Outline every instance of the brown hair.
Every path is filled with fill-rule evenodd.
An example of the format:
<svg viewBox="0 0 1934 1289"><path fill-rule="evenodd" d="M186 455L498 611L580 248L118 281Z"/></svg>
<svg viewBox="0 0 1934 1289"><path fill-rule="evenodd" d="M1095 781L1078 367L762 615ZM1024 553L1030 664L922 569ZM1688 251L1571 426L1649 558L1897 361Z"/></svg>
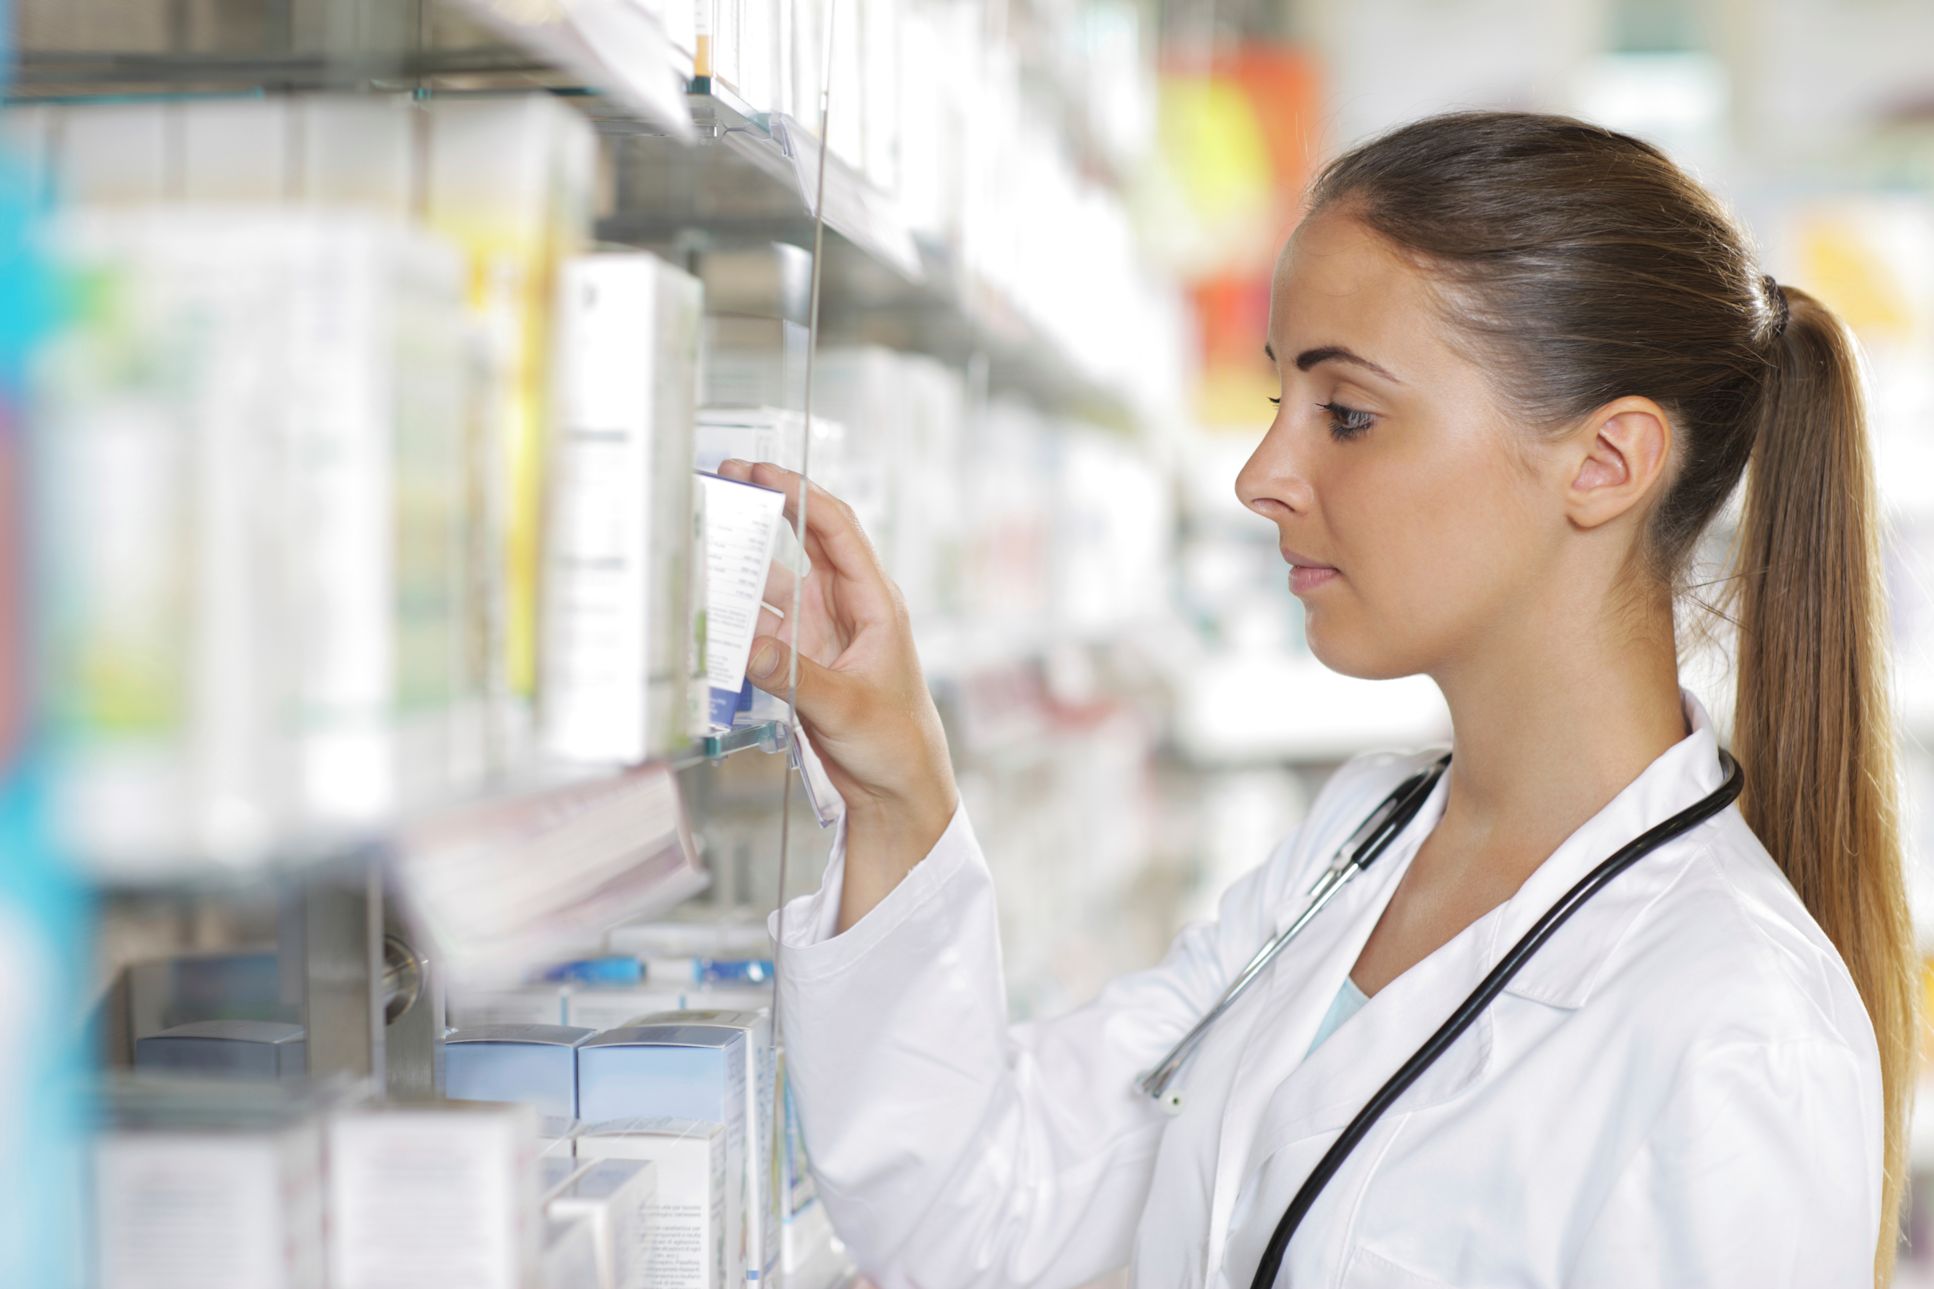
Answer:
<svg viewBox="0 0 1934 1289"><path fill-rule="evenodd" d="M1531 423L1562 431L1620 395L1647 395L1667 411L1678 439L1676 471L1649 514L1636 557L1644 585L1672 603L1683 587L1698 539L1750 468L1727 602L1735 611L1739 658L1732 748L1746 776L1739 808L1848 965L1877 1033L1884 1085L1886 1174L1874 1266L1877 1285L1891 1279L1906 1170L1906 1128L1915 1078L1917 969L1897 818L1896 740L1888 682L1878 511L1867 427L1850 337L1814 297L1761 276L1745 236L1711 195L1646 142L1574 119L1523 113L1463 112L1422 119L1364 144L1327 165L1311 186L1310 210L1344 209L1429 271L1456 330L1494 373L1500 394Z"/></svg>

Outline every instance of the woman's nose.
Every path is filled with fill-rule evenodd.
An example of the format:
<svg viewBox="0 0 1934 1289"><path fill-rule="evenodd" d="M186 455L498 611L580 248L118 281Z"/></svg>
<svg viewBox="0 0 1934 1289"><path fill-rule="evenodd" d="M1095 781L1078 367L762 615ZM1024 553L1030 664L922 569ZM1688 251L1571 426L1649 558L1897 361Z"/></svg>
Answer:
<svg viewBox="0 0 1934 1289"><path fill-rule="evenodd" d="M1293 459L1287 441L1289 436L1280 414L1236 476L1235 491L1244 507L1266 518L1278 519L1284 511L1300 512L1308 508L1312 494L1306 474Z"/></svg>

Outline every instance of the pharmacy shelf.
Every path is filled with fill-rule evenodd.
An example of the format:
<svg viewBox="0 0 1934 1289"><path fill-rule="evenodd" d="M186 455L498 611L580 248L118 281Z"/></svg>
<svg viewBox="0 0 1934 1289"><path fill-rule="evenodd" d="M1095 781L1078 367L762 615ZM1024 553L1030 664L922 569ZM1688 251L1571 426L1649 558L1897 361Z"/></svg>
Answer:
<svg viewBox="0 0 1934 1289"><path fill-rule="evenodd" d="M542 90L570 99L611 143L614 203L596 231L605 242L661 248L710 242L780 241L813 247L823 151L813 131L784 114L761 113L716 79L696 77L668 97L653 90L680 60L669 45L634 65L656 69L619 82L569 32L500 26L492 31L514 43L458 49L389 49L270 57L246 54L22 51L11 102L74 101L111 97L260 94L294 90L349 90L443 96ZM839 338L912 349L973 370L984 364L988 386L1055 413L1122 430L1136 429L1148 418L1113 389L1089 376L999 292L974 280L952 248L914 234L892 200L840 157L825 157L822 332Z"/></svg>
<svg viewBox="0 0 1934 1289"><path fill-rule="evenodd" d="M714 146L667 148L652 125L625 114L623 105L591 98L579 104L614 141L615 212L599 223L599 235L609 241L659 244L689 237L694 229L721 240L780 240L810 247L819 198L822 149L812 132L783 114L762 114L736 96L730 87L709 77L690 81L687 103L701 142ZM826 229L861 261L901 286L919 281L924 269L912 233L892 201L837 155L824 156Z"/></svg>
<svg viewBox="0 0 1934 1289"><path fill-rule="evenodd" d="M98 889L115 894L246 891L267 877L319 877L373 862L394 863L407 838L466 830L484 816L527 834L572 794L608 790L646 774L687 772L754 749L773 755L787 751L790 742L785 721L751 723L694 740L683 753L637 767L540 763L501 781L407 813L387 827L311 831L250 852L219 860L186 858L136 867L83 869Z"/></svg>
<svg viewBox="0 0 1934 1289"><path fill-rule="evenodd" d="M709 735L698 742L691 754L673 760L673 769L685 769L699 764L714 763L726 756L756 747L772 755L787 750L789 735L786 723L780 719L737 726L730 731Z"/></svg>
<svg viewBox="0 0 1934 1289"><path fill-rule="evenodd" d="M641 3L515 6L468 0L334 0L325 19L316 14L300 23L283 8L279 24L267 5L254 35L260 43L254 50L197 48L186 5L172 8L168 50L20 50L10 83L12 94L24 99L306 90L427 91L594 88L638 121L687 143L696 136L679 69L690 61L672 45L659 18Z"/></svg>
<svg viewBox="0 0 1934 1289"><path fill-rule="evenodd" d="M1043 410L1063 414L1092 425L1124 431L1139 431L1150 418L1118 391L1084 373L1059 345L1033 325L1011 299L973 276L950 249L925 240L921 244L923 271L919 282L902 287L882 281L877 274L847 273L834 277L835 287L826 293L824 329L843 338L930 353L970 369L984 361L989 388L1019 396ZM829 258L828 271L837 273L841 266Z"/></svg>
<svg viewBox="0 0 1934 1289"><path fill-rule="evenodd" d="M686 99L686 77L679 69L691 65L669 40L660 20L641 3L511 6L480 0L453 0L452 5L486 30L600 92L636 120L681 142L692 142L697 135Z"/></svg>

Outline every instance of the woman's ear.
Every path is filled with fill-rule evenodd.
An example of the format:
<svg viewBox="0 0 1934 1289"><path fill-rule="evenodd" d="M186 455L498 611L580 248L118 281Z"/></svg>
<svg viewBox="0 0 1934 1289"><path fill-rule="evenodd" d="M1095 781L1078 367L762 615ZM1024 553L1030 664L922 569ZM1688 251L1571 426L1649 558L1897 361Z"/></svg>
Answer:
<svg viewBox="0 0 1934 1289"><path fill-rule="evenodd" d="M1595 528L1643 505L1667 475L1675 438L1669 417L1652 399L1628 396L1601 407L1584 422L1586 429L1575 437L1566 471L1565 511L1569 520L1584 528Z"/></svg>

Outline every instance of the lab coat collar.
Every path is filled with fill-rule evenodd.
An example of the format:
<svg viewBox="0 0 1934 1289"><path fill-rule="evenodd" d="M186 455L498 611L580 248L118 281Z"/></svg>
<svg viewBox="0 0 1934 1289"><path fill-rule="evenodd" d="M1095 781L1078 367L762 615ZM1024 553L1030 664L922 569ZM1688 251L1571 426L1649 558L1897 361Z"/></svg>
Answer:
<svg viewBox="0 0 1934 1289"><path fill-rule="evenodd" d="M1488 936L1486 962L1493 966L1578 880L1633 839L1714 791L1724 779L1711 717L1695 694L1680 686L1682 706L1690 732L1651 763L1637 777L1557 848L1501 907ZM1668 858L1670 850L1688 844L1682 837L1647 856L1600 891L1515 974L1505 992L1558 1007L1574 1009L1586 1003L1608 959L1634 920L1672 885L1684 870ZM1455 774L1455 759L1445 777Z"/></svg>

